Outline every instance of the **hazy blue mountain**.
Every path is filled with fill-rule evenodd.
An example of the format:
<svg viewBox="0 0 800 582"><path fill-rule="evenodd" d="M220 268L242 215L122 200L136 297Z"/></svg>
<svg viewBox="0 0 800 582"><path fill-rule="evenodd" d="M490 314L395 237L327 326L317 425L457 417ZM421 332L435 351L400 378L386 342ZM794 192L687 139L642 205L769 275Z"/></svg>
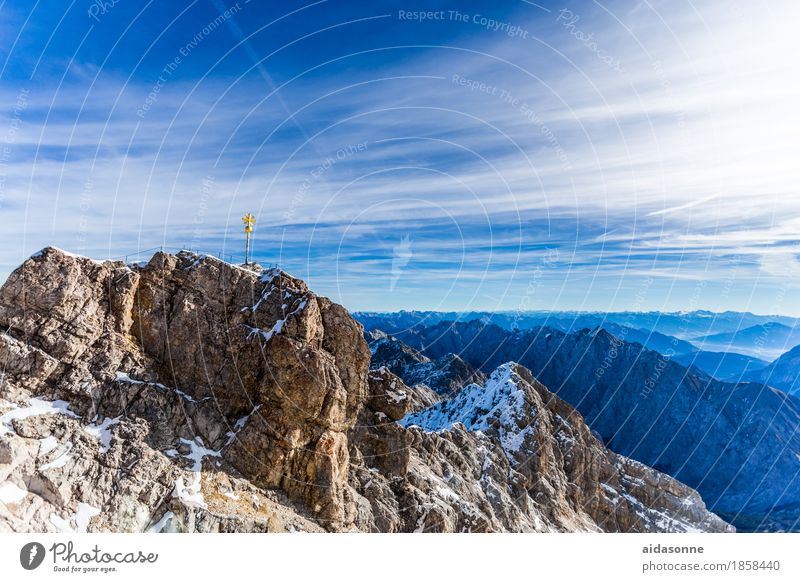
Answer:
<svg viewBox="0 0 800 582"><path fill-rule="evenodd" d="M464 322L442 322L430 327L418 326L400 334L403 341L433 358L453 352L477 368L489 372L503 362L516 361L532 370L537 377L561 397L580 410L593 430L597 431L611 449L668 473L698 490L710 508L741 529L797 529L800 511L800 401L779 390L754 383L722 383L696 368L690 369L636 343L624 342L602 329L565 333L551 328L511 331L479 321Z"/></svg>
<svg viewBox="0 0 800 582"><path fill-rule="evenodd" d="M735 331L719 333L694 338L690 341L700 349L705 351L736 352L762 359L771 360L776 358L800 344L800 326L790 326L777 322L772 321L757 325Z"/></svg>
<svg viewBox="0 0 800 582"><path fill-rule="evenodd" d="M544 326L567 332L602 326L608 329L611 324L675 337L684 340L722 333L729 333L755 326L771 323L792 327L798 325L798 319L779 315L757 315L746 312L724 312L718 313L702 310L686 312L584 312L562 311L486 312L477 311L465 312L403 311L390 313L370 312L357 312L353 315L368 329L381 329L392 334L409 329L417 325L431 326L443 321L458 321L465 322L478 320L494 324L506 330L525 330ZM675 350L680 354L693 350Z"/></svg>
<svg viewBox="0 0 800 582"><path fill-rule="evenodd" d="M663 354L686 354L698 351L690 342L656 331L631 327L626 325L622 325L611 322L607 322L591 326L584 326L588 328L602 327L617 337L626 341L639 343L648 348Z"/></svg>
<svg viewBox="0 0 800 582"><path fill-rule="evenodd" d="M700 350L689 341L656 330L634 327L631 320L646 325L654 324L659 320L651 313L622 313L602 314L561 312L551 313L530 312L521 314L474 312L465 313L404 311L395 313L357 313L356 317L368 330L380 329L394 335L406 333L416 326L431 326L441 322L462 322L477 321L494 324L506 330L527 330L539 327L549 327L564 332L569 332L601 326L617 337L629 342L635 342L672 358L683 365L696 367L719 380L730 381L739 381L748 373L768 365L770 358L765 359L733 352L715 352ZM715 314L705 311L696 311L678 316L694 323L690 327L695 330L734 324L739 321L748 321L762 316L732 312L721 314ZM661 314L660 326L668 327L675 323L676 314ZM713 325L709 323L715 315L717 320Z"/></svg>
<svg viewBox="0 0 800 582"><path fill-rule="evenodd" d="M723 381L736 382L747 380L750 374L765 367L769 362L751 356L730 352L719 352L695 351L690 353L676 354L671 358L685 366L695 366L715 378Z"/></svg>
<svg viewBox="0 0 800 582"><path fill-rule="evenodd" d="M763 369L750 372L747 376L748 380L773 386L794 395L800 394L800 385L797 378L800 377L800 345L790 351L784 354Z"/></svg>

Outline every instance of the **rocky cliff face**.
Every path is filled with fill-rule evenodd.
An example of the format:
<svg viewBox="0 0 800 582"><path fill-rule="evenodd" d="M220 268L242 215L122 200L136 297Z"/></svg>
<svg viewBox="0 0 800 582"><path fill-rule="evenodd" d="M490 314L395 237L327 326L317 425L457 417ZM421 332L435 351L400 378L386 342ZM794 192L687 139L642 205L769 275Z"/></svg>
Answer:
<svg viewBox="0 0 800 582"><path fill-rule="evenodd" d="M417 348L425 346L424 354L432 359L453 351L476 367L489 371L509 359L523 364L559 396L576 407L612 450L664 471L684 483L697 488L708 505L739 528L750 530L774 530L797 529L800 512L800 492L795 484L800 468L800 399L759 383L723 383L694 368L688 369L664 355L620 339L599 328L566 333L546 327L511 333L493 325L475 321L466 323L450 322L427 328L414 328L401 336Z"/></svg>
<svg viewBox="0 0 800 582"><path fill-rule="evenodd" d="M370 351L359 326L342 307L312 293L303 282L277 270L257 272L191 253L157 254L143 268L118 262L99 263L49 248L25 261L0 290L0 531L586 531L727 531L729 527L706 511L696 493L658 472L608 452L592 437L579 414L543 388L521 366L502 367L483 388L473 384L444 401L432 391L411 389L386 368L369 371ZM482 392L495 405L492 412L469 408Z"/></svg>
<svg viewBox="0 0 800 582"><path fill-rule="evenodd" d="M418 393L428 388L439 396L452 396L464 386L471 383L482 383L486 378L484 373L474 368L455 353L445 354L435 360L431 360L420 352L393 337L381 332L371 332L366 334L371 352L371 368L379 368L385 366L393 373L401 377L406 384L415 387Z"/></svg>

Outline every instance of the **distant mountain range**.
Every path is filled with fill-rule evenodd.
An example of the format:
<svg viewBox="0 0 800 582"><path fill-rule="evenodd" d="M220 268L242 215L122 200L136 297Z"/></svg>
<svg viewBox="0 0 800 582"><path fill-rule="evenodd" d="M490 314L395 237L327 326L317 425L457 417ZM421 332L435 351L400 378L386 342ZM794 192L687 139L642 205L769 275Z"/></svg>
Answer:
<svg viewBox="0 0 800 582"><path fill-rule="evenodd" d="M726 381L740 381L766 366L783 353L800 344L800 327L797 319L778 315L757 315L745 312L716 313L700 310L680 313L634 312L599 313L585 312L471 312L463 313L449 312L403 311L392 313L358 312L353 315L368 329L380 329L390 334L399 335L416 326L431 326L441 322L460 322L479 321L485 324L492 324L509 331L548 327L567 333L580 330L601 327L621 339L639 344L665 355L686 366L693 366L719 380Z"/></svg>
<svg viewBox="0 0 800 582"><path fill-rule="evenodd" d="M747 373L764 368L769 362L759 358L729 351L712 352L698 349L693 343L655 331L650 331L612 323L605 323L601 327L611 333L618 338L629 342L638 343L650 349L665 355L686 366L693 366L717 379L725 381L741 381Z"/></svg>
<svg viewBox="0 0 800 582"><path fill-rule="evenodd" d="M766 323L752 326L742 329L693 338L691 342L696 346L704 350L724 352L737 352L758 358L772 360L800 344L800 327L791 326L771 321Z"/></svg>
<svg viewBox="0 0 800 582"><path fill-rule="evenodd" d="M772 323L790 327L798 327L799 318L777 315L758 315L747 312L736 312L730 311L717 313L704 310L683 312L608 312L548 311L492 312L477 311L469 312L402 311L389 313L373 312L355 312L353 316L369 329L378 327L391 334L419 325L430 326L443 321L465 321L481 320L508 330L527 329L544 326L567 332L586 328L591 329L600 326L616 325L656 332L688 341L700 337L716 334L734 332L754 326Z"/></svg>
<svg viewBox="0 0 800 582"><path fill-rule="evenodd" d="M612 450L656 468L699 490L709 507L742 531L798 529L800 514L800 400L775 389L755 383L724 383L697 367L688 368L671 358L633 342L623 340L601 328L568 332L546 327L509 331L484 319L457 322L443 320L432 326L417 325L396 333L400 339L432 360L453 353L481 371L490 372L506 361L519 362L559 396L577 408ZM720 357L700 354L697 359ZM642 339L638 331L629 335Z"/></svg>

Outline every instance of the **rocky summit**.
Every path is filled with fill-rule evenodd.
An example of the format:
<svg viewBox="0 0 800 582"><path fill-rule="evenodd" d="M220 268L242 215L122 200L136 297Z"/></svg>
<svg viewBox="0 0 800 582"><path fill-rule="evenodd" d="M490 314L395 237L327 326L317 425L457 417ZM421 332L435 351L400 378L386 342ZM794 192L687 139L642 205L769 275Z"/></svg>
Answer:
<svg viewBox="0 0 800 582"><path fill-rule="evenodd" d="M515 363L502 364L487 378L452 358L439 362L416 361L420 385L409 387L386 366L370 367L371 352L361 327L344 308L310 291L305 283L280 270L245 268L191 253L156 253L146 265L94 261L49 247L20 265L0 290L0 531L39 532L79 531L226 532L343 531L396 532L425 531L733 531L730 526L706 510L697 492L660 472L609 451L589 430L581 415ZM459 388L452 379L470 380Z"/></svg>

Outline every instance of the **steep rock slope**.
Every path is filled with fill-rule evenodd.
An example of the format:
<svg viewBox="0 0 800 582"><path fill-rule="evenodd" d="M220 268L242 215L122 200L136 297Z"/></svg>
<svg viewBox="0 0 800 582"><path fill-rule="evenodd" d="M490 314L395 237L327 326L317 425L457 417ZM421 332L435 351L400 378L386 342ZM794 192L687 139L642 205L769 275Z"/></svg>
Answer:
<svg viewBox="0 0 800 582"><path fill-rule="evenodd" d="M509 466L513 496L498 504L491 493L502 477L495 472L487 477L483 473L478 482L486 481L487 498L500 512L500 519L509 506L522 505L533 518L534 529L540 524L551 524L563 529L599 528L611 531L628 531L636 529L647 531L724 531L726 527L722 521L706 512L699 495L686 486L641 464L610 452L591 433L578 412L539 383L526 368L514 363L507 363L497 368L483 386L473 384L466 387L452 398L407 416L400 422L403 426L418 427L427 433L446 434L458 427L478 443L489 441L499 448Z"/></svg>
<svg viewBox="0 0 800 582"><path fill-rule="evenodd" d="M446 354L435 360L430 359L408 345L384 333L374 331L367 335L371 352L371 368L378 368L384 366L397 375L409 386L425 385L439 395L450 396L469 383L482 383L486 378L484 374L474 368L457 355L452 353Z"/></svg>
<svg viewBox="0 0 800 582"><path fill-rule="evenodd" d="M314 529L352 526L355 508L347 484L349 464L347 435L365 398L369 354L360 328L341 307L311 293L302 282L275 270L258 275L205 256L157 254L143 269L112 262L100 264L48 248L12 274L0 292L0 323L6 331L0 344L0 361L4 366L3 397L15 407L6 413L5 449L13 449L2 475L28 489L24 503L48 502L41 519L31 522L35 529L47 529L56 521L70 521L83 504L101 512L97 528L144 530L165 510L175 517L163 526L190 529ZM29 414L30 394L67 401L70 414ZM293 502L301 503L316 523L310 525L289 509ZM44 438L53 451L44 453L24 437ZM21 528L28 509L23 506L11 528ZM101 434L102 447L89 447L91 433ZM232 525L225 516L242 511L242 521ZM48 488L60 490L60 496L37 495Z"/></svg>
<svg viewBox="0 0 800 582"><path fill-rule="evenodd" d="M722 520L707 511L696 492L670 478L639 463L611 453L591 435L580 414L533 379L529 371L513 363L499 367L485 386L469 385L451 399L420 409L413 404L413 391L385 367L370 373L371 396L351 434L352 485L363 499L361 516L370 531L415 531L438 532L467 531L733 531Z"/></svg>
<svg viewBox="0 0 800 582"><path fill-rule="evenodd" d="M475 366L489 371L506 360L520 361L557 394L581 411L590 427L598 432L610 449L663 471L699 490L709 507L744 529L797 529L800 524L800 430L800 401L782 392L754 383L727 384L716 380L696 369L687 369L664 356L634 343L624 342L601 329L566 334L545 327L524 332L507 332L495 326L472 322L461 324L444 323L430 328L416 328L403 335L403 339L432 357L455 351Z"/></svg>
<svg viewBox="0 0 800 582"><path fill-rule="evenodd" d="M145 267L115 262L100 263L49 248L26 261L0 288L0 369L0 530L16 531L480 531L608 530L612 531L727 530L727 526L705 511L695 493L651 469L614 457L594 441L578 415L514 367L529 403L515 423L532 426L537 444L547 444L547 459L534 450L529 464L507 450L499 433L468 430L460 424L434 432L398 424L407 414L437 404L421 400L386 368L369 371L370 353L361 328L343 308L311 292L303 282L277 270L255 272L200 255L157 253ZM568 444L559 434L572 435L576 443ZM569 420L563 429L554 414ZM611 486L618 496L601 493Z"/></svg>

